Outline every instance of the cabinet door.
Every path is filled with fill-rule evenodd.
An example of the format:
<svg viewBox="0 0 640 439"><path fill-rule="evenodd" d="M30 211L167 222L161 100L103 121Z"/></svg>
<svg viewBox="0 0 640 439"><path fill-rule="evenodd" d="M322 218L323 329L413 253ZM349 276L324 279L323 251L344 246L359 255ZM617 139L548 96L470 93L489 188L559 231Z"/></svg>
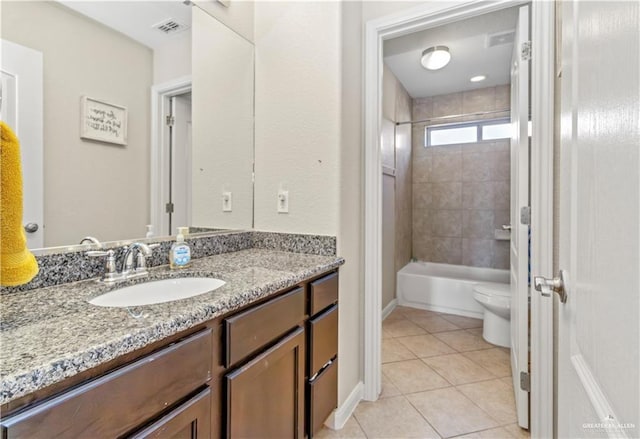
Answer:
<svg viewBox="0 0 640 439"><path fill-rule="evenodd" d="M144 438L189 439L207 439L211 437L210 430L211 396L211 392L208 387L161 418L140 431L132 435L131 438L139 439Z"/></svg>
<svg viewBox="0 0 640 439"><path fill-rule="evenodd" d="M304 434L304 365L305 361L304 345L305 341L303 328L297 328L274 346L258 356L245 365L226 375L226 435L231 438L302 438Z"/></svg>

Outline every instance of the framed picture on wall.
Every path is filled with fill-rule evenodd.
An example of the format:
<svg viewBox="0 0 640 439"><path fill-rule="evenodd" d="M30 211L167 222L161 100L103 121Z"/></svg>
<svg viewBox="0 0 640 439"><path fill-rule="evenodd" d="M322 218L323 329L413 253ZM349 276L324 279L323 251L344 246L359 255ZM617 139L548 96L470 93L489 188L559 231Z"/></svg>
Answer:
<svg viewBox="0 0 640 439"><path fill-rule="evenodd" d="M84 139L97 141L119 145L127 145L127 121L128 113L126 107L106 102L86 96L81 96L81 104L80 137Z"/></svg>

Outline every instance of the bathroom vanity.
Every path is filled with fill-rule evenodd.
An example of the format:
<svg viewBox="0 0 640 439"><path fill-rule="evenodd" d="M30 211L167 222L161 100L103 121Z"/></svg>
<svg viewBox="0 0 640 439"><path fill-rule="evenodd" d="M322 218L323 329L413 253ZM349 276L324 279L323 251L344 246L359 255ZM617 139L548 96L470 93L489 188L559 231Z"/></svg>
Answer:
<svg viewBox="0 0 640 439"><path fill-rule="evenodd" d="M227 281L227 285L214 292L190 299L145 307L143 317L135 320L125 309L103 308L86 305L87 297L97 295L95 282L81 282L25 292L22 299L9 297L9 302L45 297L58 308L57 300L67 297L71 302L63 305L92 316L68 315L67 321L89 322L97 318L101 319L97 325L87 324L88 342L84 351L77 348L85 342L68 340L71 363L85 362L86 369L62 378L68 365L53 352L44 352L38 364L47 356L51 366L48 379L27 361L20 372L7 376L6 368L19 367L17 362L3 366L3 381L9 380L7 387L25 393L19 396L8 395L3 389L2 438L73 437L185 437L193 438L242 437L312 437L337 405L338 301L338 267L344 262L339 258L252 249L195 260L191 274L201 276L206 272ZM95 332L110 325L107 320L110 315L118 317L111 324L126 326L110 330L104 329L100 346L95 347L101 336ZM46 340L33 340L33 349L47 351ZM142 347L132 340L139 338L149 341ZM160 268L153 275L162 276L170 272ZM23 389L30 375L33 389ZM162 334L167 328L180 329L169 335ZM46 330L46 317L44 326L33 323L39 330ZM6 325L11 329L12 322L9 314ZM64 339L51 336L62 344ZM10 341L8 348L18 348Z"/></svg>

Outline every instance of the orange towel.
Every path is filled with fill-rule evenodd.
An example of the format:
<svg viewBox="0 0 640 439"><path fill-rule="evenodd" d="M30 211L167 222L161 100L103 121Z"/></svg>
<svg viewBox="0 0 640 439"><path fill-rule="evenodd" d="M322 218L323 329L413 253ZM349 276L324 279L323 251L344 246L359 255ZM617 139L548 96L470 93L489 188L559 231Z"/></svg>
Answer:
<svg viewBox="0 0 640 439"><path fill-rule="evenodd" d="M32 280L37 275L39 268L34 255L26 248L26 238L22 222L23 216L23 194L21 162L19 141L11 129L4 122L0 121L0 181L1 185L0 196L0 286L15 286L25 284Z"/></svg>

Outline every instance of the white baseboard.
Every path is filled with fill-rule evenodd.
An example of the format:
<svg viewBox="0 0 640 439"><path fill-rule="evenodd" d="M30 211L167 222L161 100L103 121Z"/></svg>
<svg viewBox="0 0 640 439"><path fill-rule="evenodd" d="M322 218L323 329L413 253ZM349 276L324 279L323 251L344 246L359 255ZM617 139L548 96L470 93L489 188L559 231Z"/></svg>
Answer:
<svg viewBox="0 0 640 439"><path fill-rule="evenodd" d="M356 385L347 398L332 414L325 423L326 426L334 430L338 430L342 429L356 408L359 403L363 398L363 391L364 387L363 382L359 381Z"/></svg>
<svg viewBox="0 0 640 439"><path fill-rule="evenodd" d="M393 299L382 311L382 321L384 321L391 313L396 307L398 305L398 301L397 299Z"/></svg>

